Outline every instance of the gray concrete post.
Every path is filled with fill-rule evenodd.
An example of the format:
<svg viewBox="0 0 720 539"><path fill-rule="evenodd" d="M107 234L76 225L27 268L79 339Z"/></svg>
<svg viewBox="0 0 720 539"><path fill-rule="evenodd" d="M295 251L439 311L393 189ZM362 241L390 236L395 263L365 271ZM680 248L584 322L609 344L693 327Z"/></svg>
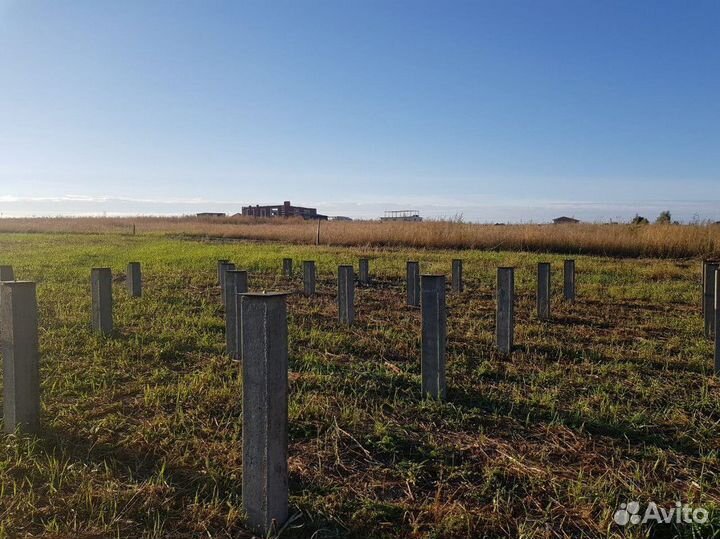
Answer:
<svg viewBox="0 0 720 539"><path fill-rule="evenodd" d="M407 300L407 305L412 306L420 306L420 271L419 262L413 261L408 261L406 267L406 278Z"/></svg>
<svg viewBox="0 0 720 539"><path fill-rule="evenodd" d="M464 288L463 281L463 261L460 259L452 259L452 288L453 292L462 292Z"/></svg>
<svg viewBox="0 0 720 539"><path fill-rule="evenodd" d="M715 296L715 273L720 267L720 263L713 261L707 261L704 265L704 290L703 294L704 302L704 333L707 338L711 338L713 336L715 312L714 306Z"/></svg>
<svg viewBox="0 0 720 539"><path fill-rule="evenodd" d="M340 265L338 269L338 300L339 319L340 323L348 325L352 324L354 320L354 269L352 265Z"/></svg>
<svg viewBox="0 0 720 539"><path fill-rule="evenodd" d="M359 280L360 284L364 285L368 285L370 283L369 264L369 259L363 258L359 260Z"/></svg>
<svg viewBox="0 0 720 539"><path fill-rule="evenodd" d="M536 301L538 319L543 320L550 320L551 289L551 267L550 263L546 263L540 262L537 267L537 290Z"/></svg>
<svg viewBox="0 0 720 539"><path fill-rule="evenodd" d="M316 276L315 261L303 261L303 273L304 295L307 297L311 297L315 295L316 283Z"/></svg>
<svg viewBox="0 0 720 539"><path fill-rule="evenodd" d="M225 262L221 265L220 280L221 292L223 304L224 307L227 308L227 305L225 303L225 292L224 294L225 287L225 283L226 275L227 271L232 271L236 269L235 263L230 262Z"/></svg>
<svg viewBox="0 0 720 539"><path fill-rule="evenodd" d="M575 277L575 260L564 260L564 299L571 302L575 301L576 294Z"/></svg>
<svg viewBox="0 0 720 539"><path fill-rule="evenodd" d="M421 275L422 311L422 346L421 350L422 396L437 399L445 399L446 393L445 373L447 332L446 325L446 298L445 288L446 284L444 275Z"/></svg>
<svg viewBox="0 0 720 539"><path fill-rule="evenodd" d="M496 318L496 345L499 352L506 355L510 354L513 348L514 332L514 268L510 267L502 267L497 269L497 289Z"/></svg>
<svg viewBox="0 0 720 539"><path fill-rule="evenodd" d="M127 283L128 291L131 297L141 297L142 293L142 285L141 266L139 262L129 262L127 269Z"/></svg>
<svg viewBox="0 0 720 539"><path fill-rule="evenodd" d="M9 265L0 265L0 281L14 281L15 279L13 267Z"/></svg>
<svg viewBox="0 0 720 539"><path fill-rule="evenodd" d="M713 322L714 328L714 369L715 375L720 376L720 269L715 271L714 280L714 318Z"/></svg>
<svg viewBox="0 0 720 539"><path fill-rule="evenodd" d="M292 258L283 258L283 275L286 277L291 278L293 275L293 262Z"/></svg>
<svg viewBox="0 0 720 539"><path fill-rule="evenodd" d="M39 430L40 402L38 326L36 291L36 283L25 281L5 281L0 286L0 353L3 359L3 409L4 429L6 433L13 433L16 429L24 433L33 433Z"/></svg>
<svg viewBox="0 0 720 539"><path fill-rule="evenodd" d="M111 334L113 330L113 311L112 288L112 274L110 268L93 268L91 272L92 302L92 327L95 331L105 335Z"/></svg>
<svg viewBox="0 0 720 539"><path fill-rule="evenodd" d="M228 356L234 359L239 359L240 355L239 345L240 341L238 335L238 324L240 313L238 309L237 294L243 294L247 292L247 272L239 270L226 270L225 274L224 283L223 296L225 307L226 352Z"/></svg>
<svg viewBox="0 0 720 539"><path fill-rule="evenodd" d="M706 298L705 300L706 278L706 271L705 267L708 261L705 259L702 260L701 275L702 284L701 305L703 320L705 316Z"/></svg>
<svg viewBox="0 0 720 539"><path fill-rule="evenodd" d="M242 428L243 455L242 488L242 506L248 517L249 526L264 536L270 531L280 529L288 517L288 341L286 294L262 294L253 293L241 295L243 345L242 382L243 387Z"/></svg>
<svg viewBox="0 0 720 539"><path fill-rule="evenodd" d="M0 282L5 281L14 281L15 279L13 267L9 265L0 265Z"/></svg>
<svg viewBox="0 0 720 539"><path fill-rule="evenodd" d="M716 259L703 259L702 262L701 276L702 280L702 285L701 306L703 317L704 318L706 314L706 308L711 302L711 300L708 300L706 296L707 281L706 277L708 272L706 266L709 264L717 264L720 268L720 261ZM712 282L710 286L712 287Z"/></svg>
<svg viewBox="0 0 720 539"><path fill-rule="evenodd" d="M229 263L229 260L225 259L219 259L217 262L217 281L218 285L222 285L222 273L223 271L222 266L225 264Z"/></svg>

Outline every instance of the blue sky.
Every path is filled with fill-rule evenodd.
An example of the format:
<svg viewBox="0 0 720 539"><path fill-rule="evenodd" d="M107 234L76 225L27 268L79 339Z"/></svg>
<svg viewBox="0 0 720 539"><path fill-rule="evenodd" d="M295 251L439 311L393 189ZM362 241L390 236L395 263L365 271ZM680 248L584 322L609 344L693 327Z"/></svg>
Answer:
<svg viewBox="0 0 720 539"><path fill-rule="evenodd" d="M389 0L196 1L66 1L0 0L0 212L4 215L179 213L239 210L242 204L291 200L333 214L375 218L385 209L418 208L427 218L460 215L475 221L543 221L563 213L590 220L618 219L670 209L679 218L720 219L720 1L453 1Z"/></svg>

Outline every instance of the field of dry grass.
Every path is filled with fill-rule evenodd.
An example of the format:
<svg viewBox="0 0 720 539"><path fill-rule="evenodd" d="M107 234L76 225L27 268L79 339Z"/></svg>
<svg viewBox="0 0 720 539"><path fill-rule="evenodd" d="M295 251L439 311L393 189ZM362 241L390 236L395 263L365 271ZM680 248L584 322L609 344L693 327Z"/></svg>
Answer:
<svg viewBox="0 0 720 539"><path fill-rule="evenodd" d="M703 338L698 261L577 257L578 302L570 304L560 298L562 255L417 249L322 247L277 243L199 241L155 236L0 234L0 262L13 265L18 277L38 282L43 428L38 437L0 436L0 537L131 538L249 537L241 507L242 382L238 364L225 355L222 303L216 280L216 259L228 258L249 271L251 290L288 290L290 368L289 431L290 505L296 520L281 538L384 538L391 539L509 537L528 539L720 537L720 381L712 372L712 341ZM455 257L464 258L466 291L448 294L448 394L445 403L420 399L420 311L405 305L405 261L420 260L422 272L447 274ZM638 525L625 529L613 523L613 511L631 499L671 507L676 500L710 511L706 526ZM516 267L516 346L511 357L498 356L493 342L495 269L502 265ZM114 272L115 333L106 339L90 332L90 267L109 266ZM349 327L336 323L337 264L357 263L358 257L369 257L373 284L356 289L356 323ZM535 274L539 260L553 263L552 321L542 322L535 315ZM303 298L301 276L281 276L283 257L317 261L318 296ZM144 297L128 297L122 276L129 259L143 262Z"/></svg>
<svg viewBox="0 0 720 539"><path fill-rule="evenodd" d="M487 225L442 221L384 223L375 221L355 221L351 222L322 222L320 226L320 244L332 246L353 246L501 250L586 254L606 256L682 258L720 255L720 225L616 225L593 224L565 225ZM231 238L303 244L315 244L318 223L292 219L286 220L235 218L158 217L135 217L113 218L86 217L82 218L0 218L0 232L25 232L129 234L161 234L176 236Z"/></svg>

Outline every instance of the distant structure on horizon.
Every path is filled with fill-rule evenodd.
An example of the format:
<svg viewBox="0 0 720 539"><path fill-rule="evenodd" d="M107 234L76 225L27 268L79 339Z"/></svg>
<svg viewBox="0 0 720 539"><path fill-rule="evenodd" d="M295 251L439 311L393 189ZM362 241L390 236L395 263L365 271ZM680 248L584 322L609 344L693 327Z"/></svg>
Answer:
<svg viewBox="0 0 720 539"><path fill-rule="evenodd" d="M307 220L315 219L318 220L327 220L329 216L318 214L316 208L312 208L292 206L290 201L286 201L281 205L271 205L261 206L259 205L242 207L242 216L259 217L267 218L272 217L282 217L286 218L293 217L301 217Z"/></svg>
<svg viewBox="0 0 720 539"><path fill-rule="evenodd" d="M422 221L418 210L396 210L394 211L385 211L384 216L385 217L381 217L381 221L406 221L417 222Z"/></svg>
<svg viewBox="0 0 720 539"><path fill-rule="evenodd" d="M573 218L565 216L562 216L557 218L553 219L553 223L556 224L575 224L580 223L580 220Z"/></svg>
<svg viewBox="0 0 720 539"><path fill-rule="evenodd" d="M202 212L196 214L196 217L204 218L215 217L226 217L226 213L216 212Z"/></svg>

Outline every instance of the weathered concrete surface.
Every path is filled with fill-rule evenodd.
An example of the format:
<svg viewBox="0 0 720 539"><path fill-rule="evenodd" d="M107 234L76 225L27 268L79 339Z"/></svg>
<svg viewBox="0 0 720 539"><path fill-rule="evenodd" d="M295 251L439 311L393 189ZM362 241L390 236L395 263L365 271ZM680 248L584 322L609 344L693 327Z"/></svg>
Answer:
<svg viewBox="0 0 720 539"><path fill-rule="evenodd" d="M511 353L514 342L514 268L509 267L501 268L497 268L497 288L496 323L496 345L498 350L501 354L508 355Z"/></svg>
<svg viewBox="0 0 720 539"><path fill-rule="evenodd" d="M575 260L564 260L564 299L567 301L574 302L576 297Z"/></svg>
<svg viewBox="0 0 720 539"><path fill-rule="evenodd" d="M0 265L0 281L11 281L15 280L14 271L12 266L8 265Z"/></svg>
<svg viewBox="0 0 720 539"><path fill-rule="evenodd" d="M720 376L720 269L715 271L714 279L714 302L713 306L714 314L713 324L714 346L714 369L715 375Z"/></svg>
<svg viewBox="0 0 720 539"><path fill-rule="evenodd" d="M221 295L223 303L223 308L227 309L226 301L226 297L224 292L226 283L225 281L226 277L226 273L229 271L234 271L236 268L235 264L231 262L225 262L221 264L220 271L220 279Z"/></svg>
<svg viewBox="0 0 720 539"><path fill-rule="evenodd" d="M288 340L286 294L243 294L241 298L243 346L242 378L243 386L242 434L243 444L242 504L248 518L248 524L255 531L264 535L281 527L288 518Z"/></svg>
<svg viewBox="0 0 720 539"><path fill-rule="evenodd" d="M110 335L113 330L113 309L112 286L112 274L110 268L93 268L91 272L92 304L92 329L104 335Z"/></svg>
<svg viewBox="0 0 720 539"><path fill-rule="evenodd" d="M551 264L542 262L538 263L537 272L537 293L536 297L537 315L540 320L550 320L551 288Z"/></svg>
<svg viewBox="0 0 720 539"><path fill-rule="evenodd" d="M415 261L408 261L406 268L406 279L407 301L407 305L412 306L419 306L421 297L420 288L420 271L419 262Z"/></svg>
<svg viewBox="0 0 720 539"><path fill-rule="evenodd" d="M365 285L369 285L370 283L369 260L366 257L359 260L359 272L358 276L360 284Z"/></svg>
<svg viewBox="0 0 720 539"><path fill-rule="evenodd" d="M343 324L349 325L353 323L355 317L354 308L354 268L350 265L340 265L338 269L338 295L337 299L338 303L339 321Z"/></svg>
<svg viewBox="0 0 720 539"><path fill-rule="evenodd" d="M453 292L462 292L464 288L463 277L463 261L460 259L453 259L452 264L452 288Z"/></svg>
<svg viewBox="0 0 720 539"><path fill-rule="evenodd" d="M423 397L429 397L435 399L445 399L446 395L445 371L447 334L446 323L446 284L444 275L421 275L422 311L422 341L421 364L422 382L421 393Z"/></svg>
<svg viewBox="0 0 720 539"><path fill-rule="evenodd" d="M139 262L129 262L127 270L127 285L128 291L131 297L142 297L142 281L141 266Z"/></svg>
<svg viewBox="0 0 720 539"><path fill-rule="evenodd" d="M222 285L222 273L223 271L222 266L225 264L229 263L229 260L225 259L221 259L217 261L217 281L218 285Z"/></svg>
<svg viewBox="0 0 720 539"><path fill-rule="evenodd" d="M704 268L705 276L703 280L704 284L703 299L704 297L704 333L707 338L712 338L714 333L715 321L715 306L714 308L716 286L715 277L717 271L720 267L720 263L713 261L706 261Z"/></svg>
<svg viewBox="0 0 720 539"><path fill-rule="evenodd" d="M0 282L5 281L14 281L15 277L13 267L9 265L0 265ZM1 297L0 300L1 303Z"/></svg>
<svg viewBox="0 0 720 539"><path fill-rule="evenodd" d="M238 298L237 294L243 294L247 292L247 272L242 270L227 270L225 273L223 293L224 297L225 313L226 354L233 359L239 359L240 355L238 328L239 318L241 314L238 309Z"/></svg>
<svg viewBox="0 0 720 539"><path fill-rule="evenodd" d="M293 262L292 258L284 258L283 261L283 275L288 278L291 278L293 275Z"/></svg>
<svg viewBox="0 0 720 539"><path fill-rule="evenodd" d="M316 291L316 270L314 261L303 261L303 277L304 295L307 297L311 297L315 295Z"/></svg>
<svg viewBox="0 0 720 539"><path fill-rule="evenodd" d="M34 282L22 281L5 282L0 284L0 351L3 361L3 411L4 429L7 434L18 430L24 433L35 433L39 430L40 402L38 326L36 287Z"/></svg>

